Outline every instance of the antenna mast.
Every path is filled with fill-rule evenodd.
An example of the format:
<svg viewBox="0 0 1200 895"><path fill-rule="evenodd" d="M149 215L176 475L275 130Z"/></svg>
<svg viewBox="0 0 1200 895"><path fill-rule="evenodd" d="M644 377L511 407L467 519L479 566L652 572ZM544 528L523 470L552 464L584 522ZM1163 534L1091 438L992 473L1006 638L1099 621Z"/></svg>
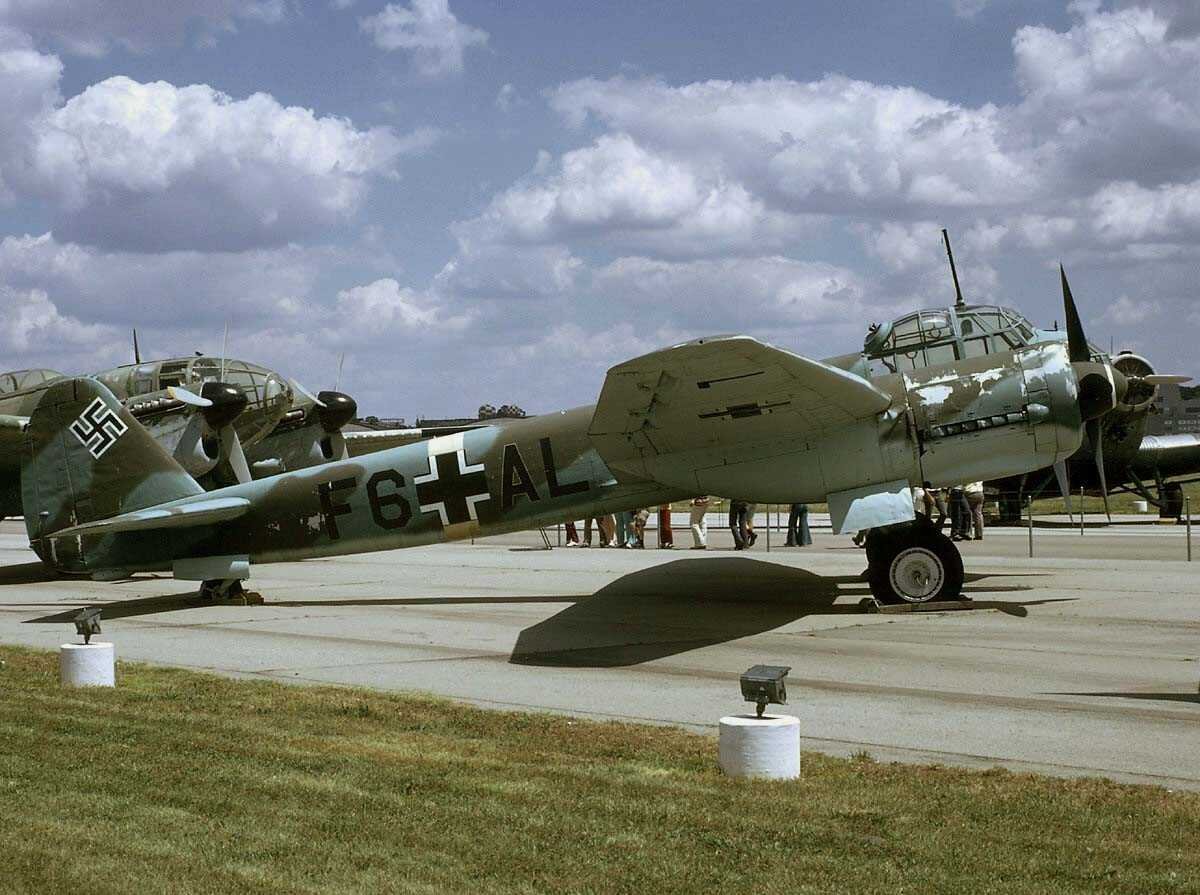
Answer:
<svg viewBox="0 0 1200 895"><path fill-rule="evenodd" d="M135 364L142 364L136 328L132 329L133 339L133 344Z"/></svg>
<svg viewBox="0 0 1200 895"><path fill-rule="evenodd" d="M956 294L956 308L961 308L965 306L965 302L961 290L947 230L943 227L942 234L944 243L948 257Z"/></svg>

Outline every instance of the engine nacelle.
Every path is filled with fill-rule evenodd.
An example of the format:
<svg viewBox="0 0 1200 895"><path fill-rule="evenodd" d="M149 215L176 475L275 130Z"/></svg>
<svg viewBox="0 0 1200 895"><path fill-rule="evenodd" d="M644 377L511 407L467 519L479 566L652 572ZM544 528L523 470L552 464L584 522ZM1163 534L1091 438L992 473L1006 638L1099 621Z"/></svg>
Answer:
<svg viewBox="0 0 1200 895"><path fill-rule="evenodd" d="M1144 357L1128 352L1122 352L1113 359L1112 365L1131 381L1124 399L1116 408L1116 412L1135 413L1147 411L1158 395L1158 387L1145 381L1144 377L1155 374L1154 368Z"/></svg>

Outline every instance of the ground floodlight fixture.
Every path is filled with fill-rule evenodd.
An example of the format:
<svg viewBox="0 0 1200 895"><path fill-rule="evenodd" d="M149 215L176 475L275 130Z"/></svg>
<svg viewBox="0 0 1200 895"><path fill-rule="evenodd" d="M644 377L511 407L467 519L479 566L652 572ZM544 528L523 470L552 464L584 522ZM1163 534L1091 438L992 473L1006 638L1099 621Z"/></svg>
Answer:
<svg viewBox="0 0 1200 895"><path fill-rule="evenodd" d="M786 689L786 676L791 671L791 666L754 665L740 676L741 691L745 701L756 703L757 715L761 719L767 704L787 704Z"/></svg>
<svg viewBox="0 0 1200 895"><path fill-rule="evenodd" d="M100 620L102 607L89 607L82 610L75 616L74 621L77 633L83 637L85 645L89 644L92 635L101 633Z"/></svg>

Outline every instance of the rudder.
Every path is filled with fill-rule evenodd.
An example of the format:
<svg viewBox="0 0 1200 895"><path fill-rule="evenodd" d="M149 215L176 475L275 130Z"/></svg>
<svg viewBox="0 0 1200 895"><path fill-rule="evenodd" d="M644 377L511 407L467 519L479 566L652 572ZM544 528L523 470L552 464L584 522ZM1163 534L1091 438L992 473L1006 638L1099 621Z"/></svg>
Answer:
<svg viewBox="0 0 1200 895"><path fill-rule="evenodd" d="M79 545L49 543L48 535L65 528L201 493L203 489L165 451L103 384L94 379L80 378L59 382L45 392L29 419L22 461L21 486L26 525L31 544L43 559L64 570L83 571L86 565L81 556L69 556Z"/></svg>

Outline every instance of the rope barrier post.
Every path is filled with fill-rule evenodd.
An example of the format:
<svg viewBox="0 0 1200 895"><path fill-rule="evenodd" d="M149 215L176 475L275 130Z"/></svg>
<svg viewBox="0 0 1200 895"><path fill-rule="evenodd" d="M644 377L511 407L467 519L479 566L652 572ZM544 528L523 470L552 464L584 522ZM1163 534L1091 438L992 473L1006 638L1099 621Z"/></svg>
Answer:
<svg viewBox="0 0 1200 895"><path fill-rule="evenodd" d="M1028 532L1028 543L1029 557L1034 558L1034 537L1033 514L1033 501L1031 496L1027 500Z"/></svg>
<svg viewBox="0 0 1200 895"><path fill-rule="evenodd" d="M766 548L768 553L771 552L771 528L772 530L771 520L770 505L768 504L766 508Z"/></svg>
<svg viewBox="0 0 1200 895"><path fill-rule="evenodd" d="M1082 484L1079 491L1080 503L1080 533L1082 537L1084 534L1084 490Z"/></svg>
<svg viewBox="0 0 1200 895"><path fill-rule="evenodd" d="M561 522L556 525L556 534L557 546L561 548L562 546L562 539L563 527Z"/></svg>
<svg viewBox="0 0 1200 895"><path fill-rule="evenodd" d="M1190 496L1185 496L1184 503L1186 522L1186 537L1187 559L1188 563L1192 561L1191 519L1190 504Z"/></svg>

